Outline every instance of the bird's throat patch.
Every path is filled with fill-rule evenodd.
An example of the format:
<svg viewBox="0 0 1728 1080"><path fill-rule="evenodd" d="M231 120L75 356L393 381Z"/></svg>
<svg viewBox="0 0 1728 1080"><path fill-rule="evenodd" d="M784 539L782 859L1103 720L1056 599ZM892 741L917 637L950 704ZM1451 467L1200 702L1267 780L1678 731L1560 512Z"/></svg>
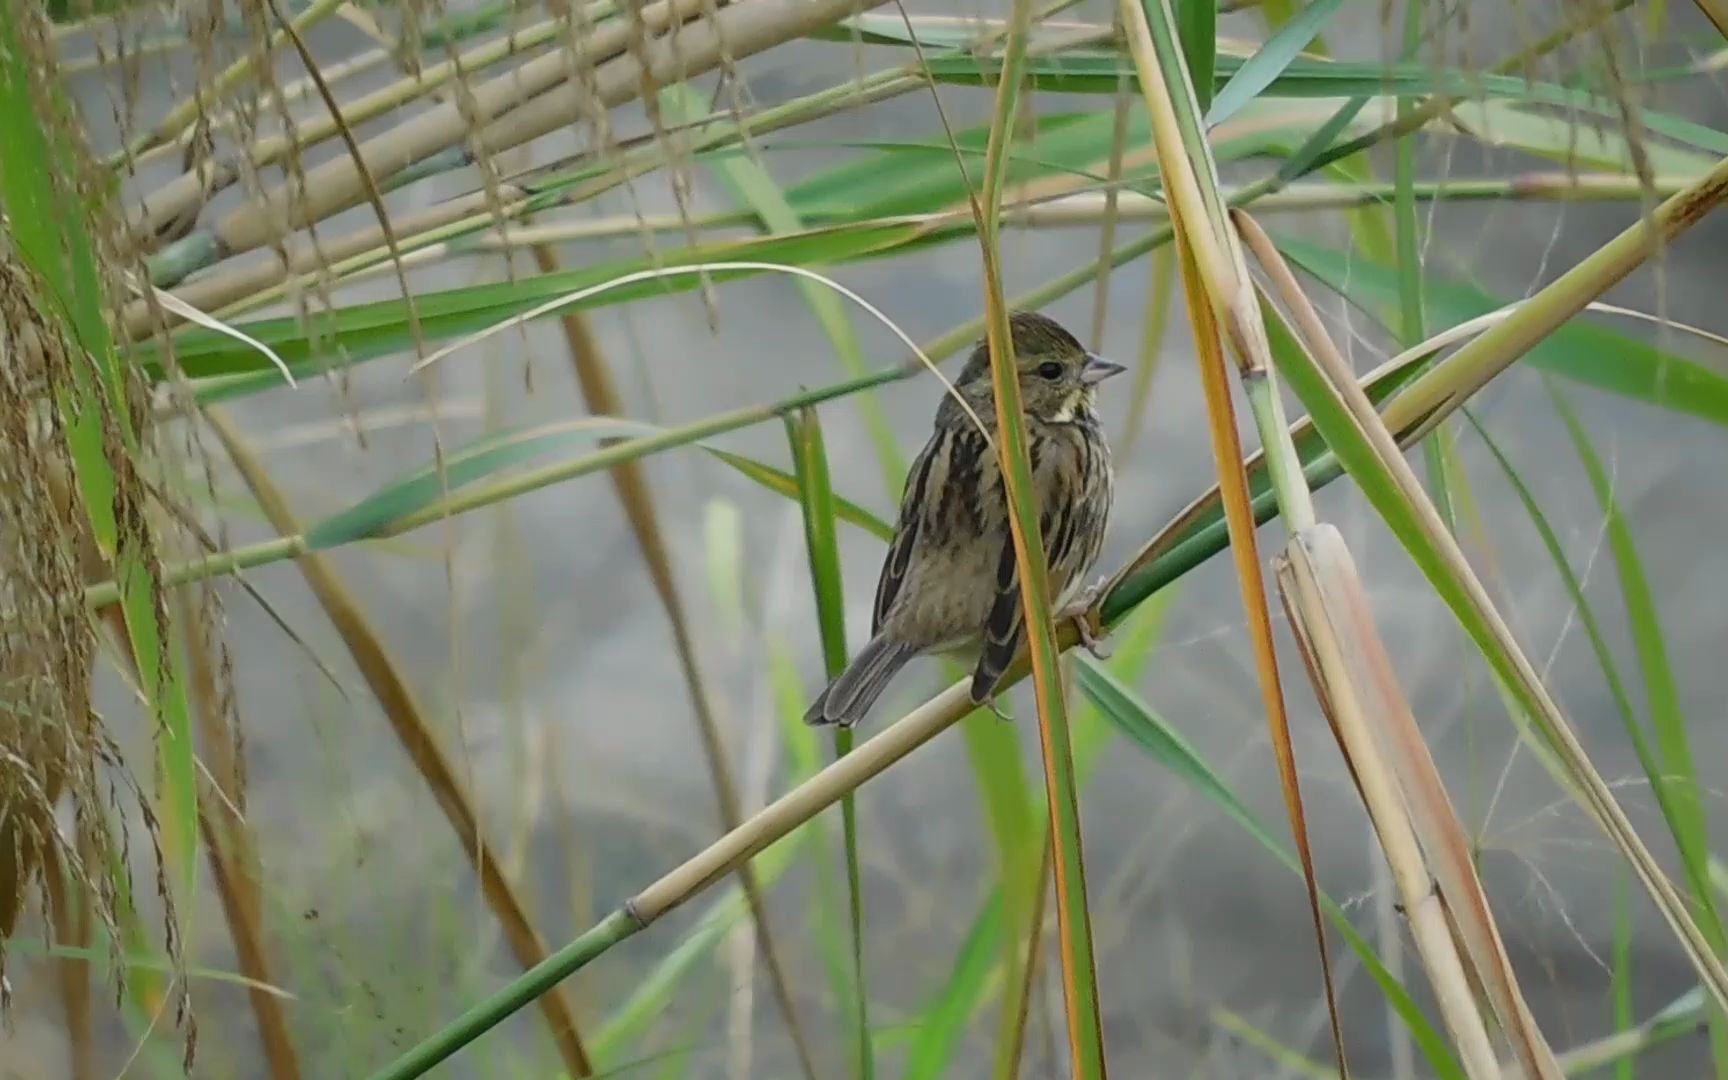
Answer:
<svg viewBox="0 0 1728 1080"><path fill-rule="evenodd" d="M1063 399L1058 408L1051 416L1051 422L1063 424L1072 423L1086 393L1086 387L1076 387Z"/></svg>

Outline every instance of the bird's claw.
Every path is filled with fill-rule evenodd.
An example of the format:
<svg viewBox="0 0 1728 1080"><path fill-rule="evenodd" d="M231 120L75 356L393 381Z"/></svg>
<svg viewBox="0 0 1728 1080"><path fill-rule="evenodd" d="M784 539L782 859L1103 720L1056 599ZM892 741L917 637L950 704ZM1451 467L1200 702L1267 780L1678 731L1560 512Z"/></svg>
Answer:
<svg viewBox="0 0 1728 1080"><path fill-rule="evenodd" d="M1012 722L1014 717L1003 710L999 703L999 699L992 695L978 704L988 711L1000 721L1007 722Z"/></svg>
<svg viewBox="0 0 1728 1080"><path fill-rule="evenodd" d="M1113 650L1106 637L1094 631L1089 616L1084 612L1074 617L1082 646L1097 660L1108 660L1112 654Z"/></svg>
<svg viewBox="0 0 1728 1080"><path fill-rule="evenodd" d="M1100 660L1108 659L1112 651L1101 630L1095 630L1091 617L1091 610L1100 597L1106 578L1100 578L1097 582L1085 588L1081 593L1062 613L1058 619L1073 620L1081 643L1091 655Z"/></svg>

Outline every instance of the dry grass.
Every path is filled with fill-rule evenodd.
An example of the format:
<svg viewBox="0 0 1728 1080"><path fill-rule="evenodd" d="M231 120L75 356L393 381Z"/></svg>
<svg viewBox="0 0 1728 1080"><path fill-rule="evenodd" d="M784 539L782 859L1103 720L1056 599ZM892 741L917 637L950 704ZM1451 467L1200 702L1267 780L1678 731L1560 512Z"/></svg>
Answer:
<svg viewBox="0 0 1728 1080"><path fill-rule="evenodd" d="M86 613L57 599L109 574L71 482L72 465L57 411L40 408L43 388L75 378L74 367L86 362L61 326L38 313L45 289L5 246L0 246L0 607L17 615L0 625L0 895L0 962L23 908L35 895L46 913L50 892L45 876L57 867L67 871L117 943L117 885L108 868L125 862L125 835L116 831L110 811L127 812L117 799L115 772L125 773L114 742L92 706L88 690L98 651L97 628ZM71 805L74 836L63 836L54 819L62 797Z"/></svg>

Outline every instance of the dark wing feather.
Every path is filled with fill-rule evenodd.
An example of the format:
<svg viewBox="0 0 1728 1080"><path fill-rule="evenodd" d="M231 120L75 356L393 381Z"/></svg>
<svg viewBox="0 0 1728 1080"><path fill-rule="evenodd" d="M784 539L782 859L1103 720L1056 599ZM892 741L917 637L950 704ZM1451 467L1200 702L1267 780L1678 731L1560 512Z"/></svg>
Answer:
<svg viewBox="0 0 1728 1080"><path fill-rule="evenodd" d="M900 508L897 526L879 578L873 609L872 637L880 633L884 622L899 593L912 562L922 524L926 496L937 462L946 458L949 435L941 427L911 464Z"/></svg>
<svg viewBox="0 0 1728 1080"><path fill-rule="evenodd" d="M970 695L973 702L983 702L992 696L1003 671L1012 660L1019 646L1023 619L1015 550L1011 536L1005 536L995 578L995 596L984 630L979 657L974 673Z"/></svg>

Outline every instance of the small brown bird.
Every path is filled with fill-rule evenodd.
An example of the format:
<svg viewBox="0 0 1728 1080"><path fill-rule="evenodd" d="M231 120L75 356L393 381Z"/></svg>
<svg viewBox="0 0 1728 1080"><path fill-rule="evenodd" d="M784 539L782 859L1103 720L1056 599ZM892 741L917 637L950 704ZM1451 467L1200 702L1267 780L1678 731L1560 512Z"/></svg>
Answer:
<svg viewBox="0 0 1728 1080"><path fill-rule="evenodd" d="M976 704L991 701L1001 675L1020 645L1023 619L1016 560L996 451L978 425L995 438L996 420L988 344L981 340L961 372L954 388L977 419L951 394L944 397L937 411L933 434L910 468L895 533L881 573L875 599L871 640L817 698L804 717L807 724L851 726L861 719L900 668L916 655L938 653L977 655L970 697ZM1015 311L1010 323L1052 597L1062 618L1076 613L1062 610L1098 556L1112 499L1113 481L1108 446L1095 410L1096 384L1125 368L1088 353L1072 334L1044 315Z"/></svg>

